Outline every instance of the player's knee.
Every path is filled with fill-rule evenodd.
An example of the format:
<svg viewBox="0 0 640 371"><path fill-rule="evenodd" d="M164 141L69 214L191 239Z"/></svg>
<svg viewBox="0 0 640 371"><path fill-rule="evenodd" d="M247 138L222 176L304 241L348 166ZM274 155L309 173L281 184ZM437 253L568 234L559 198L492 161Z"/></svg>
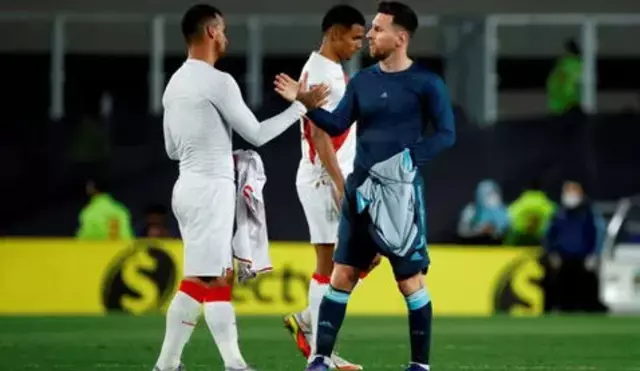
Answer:
<svg viewBox="0 0 640 371"><path fill-rule="evenodd" d="M331 286L337 289L344 291L351 292L355 286L359 278L360 271L353 267L348 266L340 264L335 264L331 277Z"/></svg>
<svg viewBox="0 0 640 371"><path fill-rule="evenodd" d="M424 278L424 274L418 273L408 278L399 280L398 280L397 284L400 292L405 296L410 295L421 289L425 286Z"/></svg>

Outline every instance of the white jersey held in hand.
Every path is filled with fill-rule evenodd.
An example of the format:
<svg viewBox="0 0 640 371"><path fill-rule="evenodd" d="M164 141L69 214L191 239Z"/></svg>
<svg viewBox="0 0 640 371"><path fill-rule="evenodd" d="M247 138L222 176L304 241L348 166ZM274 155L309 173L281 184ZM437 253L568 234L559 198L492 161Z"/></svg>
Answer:
<svg viewBox="0 0 640 371"><path fill-rule="evenodd" d="M311 128L309 120L304 117L301 121L301 141L302 155L297 174L296 184L299 198L304 210L310 233L310 243L315 244L334 244L337 236L338 216L332 194L333 183L326 170L323 166L311 138ZM302 74L307 73L309 87L323 83L330 87L330 93L327 104L323 108L330 111L335 109L345 93L348 77L340 64L329 59L313 51L302 70ZM337 137L333 137L332 141L340 169L345 179L353 170L356 148L356 127L354 123L345 133Z"/></svg>
<svg viewBox="0 0 640 371"><path fill-rule="evenodd" d="M163 122L165 146L168 155L171 159L179 161L180 175L174 187L172 198L172 208L178 222L184 244L184 276L189 277L221 277L232 267L232 251L231 247L235 210L236 191L234 181L234 164L232 154L232 129L251 144L259 146L278 136L306 113L306 108L299 102L295 102L284 112L260 123L244 102L238 85L231 76L200 60L188 59L171 77L163 96L164 116Z"/></svg>

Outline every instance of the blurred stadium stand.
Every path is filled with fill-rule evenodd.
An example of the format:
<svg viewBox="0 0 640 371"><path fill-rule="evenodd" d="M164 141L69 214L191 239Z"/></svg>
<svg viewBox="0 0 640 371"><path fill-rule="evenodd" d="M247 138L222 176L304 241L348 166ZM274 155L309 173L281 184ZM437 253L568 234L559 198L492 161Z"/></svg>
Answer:
<svg viewBox="0 0 640 371"><path fill-rule="evenodd" d="M181 13L187 4L165 0L92 2L64 0L54 2L7 0L0 5L0 32L10 36L0 39L0 68L7 73L5 86L11 87L0 127L0 206L0 235L64 236L73 234L78 211L86 200L81 183L86 175L97 170L109 175L113 185L113 193L139 217L148 202L168 202L177 168L164 155L160 119L149 114L149 58L152 33L149 20L153 13ZM636 147L640 133L640 76L638 72L640 26L612 27L598 28L598 115L547 119L544 84L565 38L579 36L578 26L534 26L501 28L498 35L500 47L497 69L499 77L499 121L490 128L479 128L458 116L458 145L427 168L430 235L431 241L453 241L458 214L480 179L492 177L502 184L507 202L513 200L533 178L541 179L545 189L556 200L562 183L568 176L582 181L596 200L612 200L640 192L640 179L635 174L640 165ZM293 128L260 151L264 157L269 178L266 191L267 205L278 205L278 213L269 213L270 238L277 240L305 240L306 229L294 187L295 171L300 154L298 127ZM518 1L510 0L470 1L407 1L424 16L443 14L532 13L627 13L640 12L640 2L622 1ZM279 71L297 75L310 50L318 45L320 33L316 24L292 27L267 27L263 34L263 106L257 109L257 115L264 118L282 108L282 102L271 93L271 77ZM244 22L248 14L320 14L334 2L255 1L216 1L221 10L239 20L229 27L230 53L218 66L234 75L246 93L248 33ZM140 14L143 21L93 22L89 20L69 22L65 30L65 117L59 121L49 121L52 14L62 12L93 14ZM83 115L98 115L100 98L106 91L113 96L113 115L104 127L108 134L110 150L98 164L80 165L72 158L73 139ZM417 34L413 54L443 76L445 63L442 57L442 29L428 26ZM182 63L184 51L176 20L166 24L165 79ZM369 14L375 11L371 1L358 0L349 2ZM238 139L236 147L246 146Z"/></svg>

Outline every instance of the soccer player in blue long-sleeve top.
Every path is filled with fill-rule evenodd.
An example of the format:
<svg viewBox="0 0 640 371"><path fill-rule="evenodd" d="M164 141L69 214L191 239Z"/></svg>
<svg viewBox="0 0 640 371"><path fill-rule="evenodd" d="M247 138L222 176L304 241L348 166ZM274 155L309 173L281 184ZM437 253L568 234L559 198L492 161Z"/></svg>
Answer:
<svg viewBox="0 0 640 371"><path fill-rule="evenodd" d="M371 28L367 35L370 45L370 53L379 63L356 74L348 84L345 95L333 112L318 109L307 112L307 117L332 136L339 135L357 120L357 144L354 172L347 178L339 230L338 244L334 256L335 264L331 279L331 284L320 306L315 354L306 371L325 371L345 314L347 302L361 272L366 271L377 253L386 254L373 241L368 231L372 221L367 213L358 214L356 207L356 189L368 176L368 170L374 165L408 149L414 164L423 165L455 142L454 120L450 101L443 82L437 75L415 64L407 55L407 46L418 25L417 16L408 6L397 2L381 2ZM411 360L408 371L428 371L431 331L432 309L431 300L423 282L430 262L425 246L417 250L419 254L407 254L406 258L387 254L400 290L406 299L409 313ZM426 235L425 206L419 201L418 210L421 215L420 231ZM426 137L425 128L429 122L435 127L435 134ZM422 193L423 187L422 178L418 174L415 187ZM280 85L288 77L280 76Z"/></svg>

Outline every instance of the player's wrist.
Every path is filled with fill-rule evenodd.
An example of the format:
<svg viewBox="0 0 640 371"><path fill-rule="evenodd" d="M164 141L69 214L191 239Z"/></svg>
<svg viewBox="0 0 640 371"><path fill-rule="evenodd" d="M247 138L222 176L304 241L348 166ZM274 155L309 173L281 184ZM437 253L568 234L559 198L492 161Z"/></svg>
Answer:
<svg viewBox="0 0 640 371"><path fill-rule="evenodd" d="M306 108L305 104L298 100L294 100L291 105L292 108L296 109L296 110L301 116L307 113L308 111L307 106Z"/></svg>
<svg viewBox="0 0 640 371"><path fill-rule="evenodd" d="M344 188L344 179L340 178L334 178L333 181L334 185L336 189L341 190Z"/></svg>

